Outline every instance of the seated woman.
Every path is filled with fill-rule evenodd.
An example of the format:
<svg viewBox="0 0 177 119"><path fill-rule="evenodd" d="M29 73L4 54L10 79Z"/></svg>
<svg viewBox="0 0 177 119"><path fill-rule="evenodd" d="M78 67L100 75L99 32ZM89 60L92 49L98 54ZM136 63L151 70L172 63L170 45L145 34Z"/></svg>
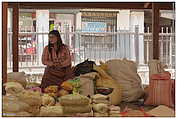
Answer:
<svg viewBox="0 0 177 119"><path fill-rule="evenodd" d="M71 67L71 58L69 49L66 45L62 43L62 40L60 35L58 31L56 30L54 30L49 33L49 44L44 48L42 56L42 63L47 66L45 69L45 71L42 79L41 86L42 92L44 92L44 89L47 87L51 85L56 85L60 86L61 85L63 81L65 81L69 79L72 79L74 75Z"/></svg>

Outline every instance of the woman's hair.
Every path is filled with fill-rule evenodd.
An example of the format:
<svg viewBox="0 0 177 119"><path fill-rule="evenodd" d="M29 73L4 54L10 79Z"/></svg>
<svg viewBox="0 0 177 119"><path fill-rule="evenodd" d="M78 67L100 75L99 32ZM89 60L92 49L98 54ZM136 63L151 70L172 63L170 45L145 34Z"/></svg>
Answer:
<svg viewBox="0 0 177 119"><path fill-rule="evenodd" d="M60 34L57 30L53 30L49 32L49 35L55 35L57 38L57 49L56 53L58 56L59 51L60 51L62 46L64 45L61 38ZM51 59L53 60L52 54L51 53L52 51L52 45L54 45L50 43L50 40L48 43L48 49L50 54L51 54Z"/></svg>

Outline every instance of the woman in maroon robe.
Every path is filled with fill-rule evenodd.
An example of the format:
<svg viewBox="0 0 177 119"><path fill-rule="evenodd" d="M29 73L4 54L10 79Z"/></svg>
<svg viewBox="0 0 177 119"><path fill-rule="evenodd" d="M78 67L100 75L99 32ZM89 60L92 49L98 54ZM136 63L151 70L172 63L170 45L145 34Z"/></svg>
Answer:
<svg viewBox="0 0 177 119"><path fill-rule="evenodd" d="M42 79L41 86L42 92L44 92L44 89L49 86L52 85L56 85L60 86L62 83L62 82L67 80L73 78L73 72L71 66L71 58L69 49L66 45L62 43L62 40L60 35L58 31L56 30L54 30L49 33L49 44L44 48L42 56L42 62L45 66L46 65L45 71Z"/></svg>

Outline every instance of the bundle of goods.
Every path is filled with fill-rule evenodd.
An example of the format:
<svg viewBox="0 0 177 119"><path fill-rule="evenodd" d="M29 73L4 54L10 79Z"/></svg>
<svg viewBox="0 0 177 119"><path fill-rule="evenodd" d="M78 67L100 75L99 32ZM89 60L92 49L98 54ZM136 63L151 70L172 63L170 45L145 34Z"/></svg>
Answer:
<svg viewBox="0 0 177 119"><path fill-rule="evenodd" d="M75 76L80 76L82 74L90 73L91 72L95 72L95 70L93 70L93 65L96 63L92 61L88 61L88 59L86 60L85 61L81 63L76 65L74 69L74 72Z"/></svg>
<svg viewBox="0 0 177 119"><path fill-rule="evenodd" d="M92 105L94 114L94 117L108 117L109 108L110 102L109 101L109 97L104 95L98 94L91 96L92 101Z"/></svg>
<svg viewBox="0 0 177 119"><path fill-rule="evenodd" d="M54 106L55 104L55 99L49 95L47 94L43 94L42 99L42 105L45 106Z"/></svg>
<svg viewBox="0 0 177 119"><path fill-rule="evenodd" d="M120 117L120 108L121 107L112 105L110 106L109 107L109 116L112 117Z"/></svg>
<svg viewBox="0 0 177 119"><path fill-rule="evenodd" d="M19 83L25 88L27 83L25 73L23 72L11 72L7 74L7 82L18 82Z"/></svg>
<svg viewBox="0 0 177 119"><path fill-rule="evenodd" d="M3 116L8 116L6 117L13 116L11 117L20 116L32 116L28 111L28 110L30 107L29 105L25 103L20 101L16 96L12 95L8 96L3 96L3 100L1 101L3 101L2 108L3 112Z"/></svg>
<svg viewBox="0 0 177 119"><path fill-rule="evenodd" d="M14 95L19 93L25 90L24 89L24 88L20 83L16 82L8 82L4 84L6 93L8 95Z"/></svg>
<svg viewBox="0 0 177 119"><path fill-rule="evenodd" d="M137 64L132 61L124 59L122 60L116 59L115 59L107 61L104 65L104 63L101 64L104 66L101 66L112 78L120 84L122 91L122 101L129 102L138 100L144 93L142 86L141 79L137 72Z"/></svg>
<svg viewBox="0 0 177 119"><path fill-rule="evenodd" d="M19 100L20 101L25 103L29 105L30 107L28 110L29 114L30 113L34 116L35 116L39 113L41 105L42 105L42 100L41 93L40 92L28 91L24 91L18 94L17 95L17 96Z"/></svg>
<svg viewBox="0 0 177 119"><path fill-rule="evenodd" d="M90 102L91 102L89 98L85 96L78 94L68 94L70 95L63 96L59 98L59 101L62 106L63 106L63 111L65 115L70 114L83 113L87 113L91 112L91 107Z"/></svg>
<svg viewBox="0 0 177 119"><path fill-rule="evenodd" d="M56 116L54 117L59 116L63 116L63 107L61 106L42 106L40 110L40 112L39 116L49 117L50 116Z"/></svg>
<svg viewBox="0 0 177 119"><path fill-rule="evenodd" d="M174 107L175 100L174 97L175 99L174 87L173 87L175 83L174 84L174 80L170 78L171 76L172 75L168 72L162 72L164 73L154 74L150 77L150 84L148 88L148 96L145 102L146 105L154 105L156 106L161 105L165 105L170 107Z"/></svg>
<svg viewBox="0 0 177 119"><path fill-rule="evenodd" d="M116 105L118 105L121 101L122 94L121 89L121 87L118 82L114 80L103 70L101 66L98 66L94 65L93 67L98 73L99 74L97 79L96 80L96 86L98 87L107 88L111 88L114 90L109 94L108 95L110 99L111 104Z"/></svg>

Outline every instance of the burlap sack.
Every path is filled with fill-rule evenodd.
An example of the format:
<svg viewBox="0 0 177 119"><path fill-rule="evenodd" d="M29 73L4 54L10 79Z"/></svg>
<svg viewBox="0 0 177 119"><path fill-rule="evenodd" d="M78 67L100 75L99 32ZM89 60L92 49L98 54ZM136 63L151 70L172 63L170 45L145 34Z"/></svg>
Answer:
<svg viewBox="0 0 177 119"><path fill-rule="evenodd" d="M108 109L108 104L101 103L99 104L93 104L93 110L94 112L103 113L108 113L109 107Z"/></svg>
<svg viewBox="0 0 177 119"><path fill-rule="evenodd" d="M5 88L6 94L10 94L14 95L23 91L24 89L22 85L20 83L16 82L8 82L4 84Z"/></svg>
<svg viewBox="0 0 177 119"><path fill-rule="evenodd" d="M114 59L106 62L107 68L107 73L116 81L121 85L122 89L122 101L128 102L135 101L141 97L144 93L143 91L141 79L137 72L137 67L135 62L124 59L122 60Z"/></svg>
<svg viewBox="0 0 177 119"><path fill-rule="evenodd" d="M88 97L78 94L68 94L70 95L61 96L59 100L62 106L66 106L77 105L81 105L79 106L84 105L88 105L90 103L90 99Z"/></svg>
<svg viewBox="0 0 177 119"><path fill-rule="evenodd" d="M63 106L63 112L66 113L87 113L91 112L91 108L92 110L91 105L85 105L77 106L73 105L75 106Z"/></svg>
<svg viewBox="0 0 177 119"><path fill-rule="evenodd" d="M27 111L28 110L30 106L27 104L18 100L18 98L14 96L3 96L3 102L2 107L3 111L8 112L14 112Z"/></svg>
<svg viewBox="0 0 177 119"><path fill-rule="evenodd" d="M19 100L28 104L31 106L41 106L42 102L42 98L40 92L26 91L24 91L22 92L18 94L17 93L17 98L18 96Z"/></svg>
<svg viewBox="0 0 177 119"><path fill-rule="evenodd" d="M7 74L7 82L18 82L19 83L25 88L27 83L26 79L25 72L11 72Z"/></svg>
<svg viewBox="0 0 177 119"><path fill-rule="evenodd" d="M48 106L44 107L45 106L41 107L40 112L40 116L50 117L51 116L63 116L63 107L61 106Z"/></svg>

